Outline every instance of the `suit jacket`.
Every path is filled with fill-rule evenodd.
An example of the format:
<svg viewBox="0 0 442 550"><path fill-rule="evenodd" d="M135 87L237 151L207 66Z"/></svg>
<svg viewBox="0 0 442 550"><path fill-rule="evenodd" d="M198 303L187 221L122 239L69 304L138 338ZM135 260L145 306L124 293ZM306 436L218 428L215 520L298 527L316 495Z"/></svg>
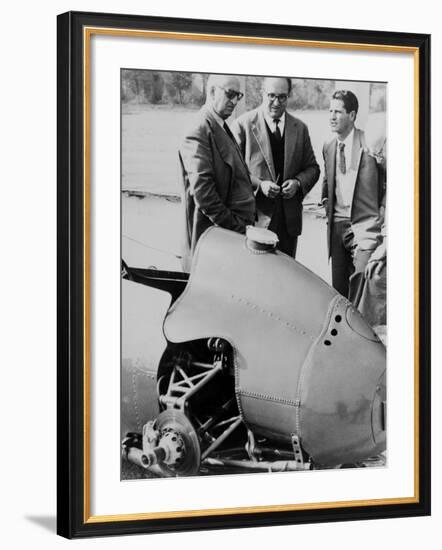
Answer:
<svg viewBox="0 0 442 550"><path fill-rule="evenodd" d="M288 233L294 236L299 235L302 230L302 200L318 180L320 172L312 147L307 127L303 122L286 112L286 118L284 132L285 145L284 156L284 167L283 180L277 183L282 184L284 180L297 178L302 186L293 198L282 200L287 226ZM242 115L232 125L232 131L236 138L251 174L262 180L269 180L276 183L276 177L270 142L262 108L260 107ZM256 195L257 212L271 217L275 209L276 201L282 198L272 199L266 197L259 188Z"/></svg>
<svg viewBox="0 0 442 550"><path fill-rule="evenodd" d="M372 250L377 247L381 234L382 222L379 209L383 199L384 191L384 184L381 177L376 159L369 153L365 143L365 136L363 131L355 128L353 140L352 156L350 167L354 170L355 178L351 183L353 187L350 218L354 235L354 241L358 247L364 250ZM327 214L328 220L328 239L329 255L332 255L331 244L331 232L334 219L335 192L336 186L335 176L336 172L336 161L337 139L335 138L329 142L324 144L323 151L325 173L322 190L322 199L328 198Z"/></svg>
<svg viewBox="0 0 442 550"><path fill-rule="evenodd" d="M220 126L210 108L205 105L198 114L196 122L192 128L186 135L179 149L179 155L183 186L183 196L185 207L185 255L193 252L200 236L211 224L245 234L246 225L253 225L256 213L255 201L249 173L236 143Z"/></svg>

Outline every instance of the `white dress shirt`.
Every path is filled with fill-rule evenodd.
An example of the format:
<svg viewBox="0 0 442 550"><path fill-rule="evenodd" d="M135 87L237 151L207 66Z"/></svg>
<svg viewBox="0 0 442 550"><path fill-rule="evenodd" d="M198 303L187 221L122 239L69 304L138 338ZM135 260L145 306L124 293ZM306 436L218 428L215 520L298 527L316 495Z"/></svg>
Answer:
<svg viewBox="0 0 442 550"><path fill-rule="evenodd" d="M225 132L224 124L227 124L226 120L222 119L214 109L212 107L212 113L215 119L220 126L223 130Z"/></svg>
<svg viewBox="0 0 442 550"><path fill-rule="evenodd" d="M266 110L263 110L264 118L270 130L273 132L276 130L276 125L274 121L275 120L271 118ZM278 126L282 137L284 134L285 122L285 118L286 114L285 111L280 118L279 121Z"/></svg>
<svg viewBox="0 0 442 550"><path fill-rule="evenodd" d="M351 205L353 197L354 183L356 175L354 170L351 165L352 154L354 133L354 128L344 140L337 139L336 159L335 182L336 184L335 189L336 199L334 207L334 216L340 218L350 218ZM340 171L340 146L341 142L345 145L344 150L344 154L346 169L345 175Z"/></svg>

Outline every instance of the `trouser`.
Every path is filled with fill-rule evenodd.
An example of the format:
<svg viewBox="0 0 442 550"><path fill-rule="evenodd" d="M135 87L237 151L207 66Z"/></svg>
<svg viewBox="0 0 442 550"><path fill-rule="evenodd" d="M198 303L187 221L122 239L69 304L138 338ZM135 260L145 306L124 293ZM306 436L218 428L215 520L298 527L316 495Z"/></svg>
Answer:
<svg viewBox="0 0 442 550"><path fill-rule="evenodd" d="M356 246L350 220L344 219L339 219L333 221L331 238L332 286L339 292L351 301L357 306L360 298L364 282L364 272L368 261L372 253L372 250L361 250L356 248Z"/></svg>
<svg viewBox="0 0 442 550"><path fill-rule="evenodd" d="M268 229L277 234L279 241L277 245L277 249L294 258L296 255L298 235L293 236L288 233L284 209L282 204L282 200L276 202L277 203L270 222Z"/></svg>

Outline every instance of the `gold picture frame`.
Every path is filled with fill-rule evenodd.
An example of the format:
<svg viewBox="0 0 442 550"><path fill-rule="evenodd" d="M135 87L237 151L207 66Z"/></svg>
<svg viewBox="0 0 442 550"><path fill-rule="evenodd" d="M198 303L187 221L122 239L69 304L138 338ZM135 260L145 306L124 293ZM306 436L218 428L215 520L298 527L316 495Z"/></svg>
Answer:
<svg viewBox="0 0 442 550"><path fill-rule="evenodd" d="M104 535L285 524L293 523L423 515L429 514L430 460L429 437L430 432L429 361L430 316L425 304L429 302L430 251L429 246L430 221L429 217L430 185L429 73L430 39L428 35L359 31L175 19L151 17L68 12L58 17L58 321L58 534L69 538ZM240 507L236 506L201 510L161 511L147 513L94 515L91 506L91 257L91 154L91 41L94 36L127 37L179 41L238 43L271 47L311 48L412 54L414 66L414 220L415 227L414 314L414 495L410 497Z"/></svg>

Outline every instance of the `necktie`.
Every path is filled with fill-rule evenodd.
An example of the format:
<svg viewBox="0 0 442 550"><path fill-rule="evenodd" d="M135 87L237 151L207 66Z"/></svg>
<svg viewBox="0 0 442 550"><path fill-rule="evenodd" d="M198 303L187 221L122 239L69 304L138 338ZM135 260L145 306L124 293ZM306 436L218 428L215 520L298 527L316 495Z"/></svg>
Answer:
<svg viewBox="0 0 442 550"><path fill-rule="evenodd" d="M225 131L230 138L235 144L235 139L231 131L226 122L224 122L223 127Z"/></svg>
<svg viewBox="0 0 442 550"><path fill-rule="evenodd" d="M341 173L344 174L346 173L346 163L344 151L345 145L344 143L339 143L339 168Z"/></svg>
<svg viewBox="0 0 442 550"><path fill-rule="evenodd" d="M244 166L246 166L244 160L244 159L235 138L226 122L223 123L223 128L231 140L232 140L234 148L235 148ZM249 173L248 169L247 168L247 173Z"/></svg>
<svg viewBox="0 0 442 550"><path fill-rule="evenodd" d="M274 128L273 134L277 141L281 141L282 137L281 132L279 126L280 119L275 118L273 121L275 125L275 130Z"/></svg>

